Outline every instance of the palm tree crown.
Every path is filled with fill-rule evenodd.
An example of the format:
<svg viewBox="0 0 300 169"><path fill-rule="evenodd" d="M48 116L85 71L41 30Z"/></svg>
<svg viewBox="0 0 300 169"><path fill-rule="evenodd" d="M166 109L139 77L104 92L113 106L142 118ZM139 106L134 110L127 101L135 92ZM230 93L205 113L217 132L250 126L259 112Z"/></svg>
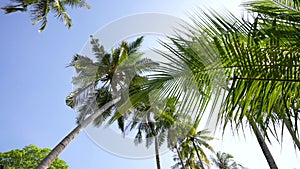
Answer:
<svg viewBox="0 0 300 169"><path fill-rule="evenodd" d="M230 154L229 154L222 152L218 151L216 154L216 158L213 157L211 158L214 164L220 169L234 169L245 168L241 165L236 163L233 159L234 157Z"/></svg>
<svg viewBox="0 0 300 169"><path fill-rule="evenodd" d="M20 11L20 12L24 12L29 11L33 21L33 25L38 24L36 23L41 23L40 27L39 32L43 31L46 28L48 20L47 17L49 13L49 12L53 12L55 17L61 21L63 21L65 25L70 29L72 25L72 21L69 15L67 14L66 9L68 7L74 8L74 7L78 8L79 7L85 7L89 8L91 7L87 4L86 0L11 0L12 4L1 8L1 9L5 11L6 14L12 13Z"/></svg>

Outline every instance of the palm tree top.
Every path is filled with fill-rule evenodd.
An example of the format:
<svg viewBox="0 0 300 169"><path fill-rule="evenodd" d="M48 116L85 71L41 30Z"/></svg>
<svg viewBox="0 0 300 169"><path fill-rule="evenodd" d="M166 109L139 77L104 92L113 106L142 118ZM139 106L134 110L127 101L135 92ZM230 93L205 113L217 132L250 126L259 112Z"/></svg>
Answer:
<svg viewBox="0 0 300 169"><path fill-rule="evenodd" d="M219 151L215 154L216 156L216 157L215 159L212 155L211 158L212 160L215 165L221 169L247 169L240 164L238 164L233 160L234 156L230 154Z"/></svg>
<svg viewBox="0 0 300 169"><path fill-rule="evenodd" d="M10 0L11 4L1 8L1 9L5 11L5 14L8 14L18 12L29 12L31 16L32 22L33 25L37 24L41 24L38 32L42 32L46 27L48 22L48 16L49 12L53 12L55 17L59 20L64 22L65 25L70 29L72 25L72 20L68 14L67 11L67 7L76 8L80 8L84 7L89 8L91 7L87 4L87 0Z"/></svg>

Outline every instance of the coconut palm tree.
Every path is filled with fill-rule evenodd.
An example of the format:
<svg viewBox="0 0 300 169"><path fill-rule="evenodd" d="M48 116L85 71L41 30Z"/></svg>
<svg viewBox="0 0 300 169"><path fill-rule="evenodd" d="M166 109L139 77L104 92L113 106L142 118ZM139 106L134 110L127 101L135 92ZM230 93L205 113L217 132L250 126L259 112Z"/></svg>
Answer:
<svg viewBox="0 0 300 169"><path fill-rule="evenodd" d="M196 158L196 154L195 149L191 148L189 144L185 143L184 142L184 141L188 135L192 126L192 121L190 117L185 117L177 116L176 121L171 128L169 128L167 136L168 146L175 154L173 159L175 162L178 161L172 168L180 168L184 169L191 168L197 166L196 163L197 159Z"/></svg>
<svg viewBox="0 0 300 169"><path fill-rule="evenodd" d="M174 156L173 161L183 160L176 163L176 164L172 166L172 169L202 169L202 168L199 163L198 160L195 149L189 144L187 143L182 143L179 148L179 152L177 152L177 156ZM181 157L181 159L179 158L177 157Z"/></svg>
<svg viewBox="0 0 300 169"><path fill-rule="evenodd" d="M74 8L74 7L78 8L79 7L85 7L90 8L86 1L87 0L11 0L11 4L1 8L1 9L5 11L6 14L17 12L25 12L29 11L29 12L32 17L33 25L38 24L36 23L41 23L40 27L39 32L43 31L46 28L48 20L47 17L49 13L49 12L53 12L55 17L61 21L69 28L71 28L72 24L71 17L67 14L66 9L68 7Z"/></svg>
<svg viewBox="0 0 300 169"><path fill-rule="evenodd" d="M218 151L216 154L216 159L215 157L211 157L212 160L215 165L220 169L234 169L245 168L241 165L236 163L233 159L234 157L230 154Z"/></svg>
<svg viewBox="0 0 300 169"><path fill-rule="evenodd" d="M176 105L177 99L175 98L166 98L165 104L159 103L150 103L149 100L145 102L139 102L138 106L135 107L133 121L130 125L130 130L137 129L137 134L136 134L134 142L136 145L142 143L144 136L146 139L146 146L148 149L153 142L154 139L155 155L157 167L158 169L162 168L161 167L160 163L159 148L171 134L173 126L177 117L175 113L176 109ZM173 139L175 137L172 135ZM169 139L168 142L169 144Z"/></svg>
<svg viewBox="0 0 300 169"><path fill-rule="evenodd" d="M169 143L169 147L171 150L175 150L176 156L174 157L174 161L180 161L174 165L173 168L204 168L203 159L206 165L211 165L203 149L203 147L213 152L214 152L213 147L209 145L207 141L213 140L213 137L208 136L209 131L205 130L197 131L198 126L200 121L200 117L196 117L196 119L193 123L190 118L186 118L177 123L176 122L177 126L173 126L173 129L169 129L171 132L168 137ZM180 117L175 121L180 120Z"/></svg>
<svg viewBox="0 0 300 169"><path fill-rule="evenodd" d="M175 149L177 157L175 155L173 159L175 161L179 161L179 162L175 164L172 168L179 168L180 164L182 169L186 169L183 157L180 151L180 148L178 144L177 144L173 146L173 149Z"/></svg>
<svg viewBox="0 0 300 169"><path fill-rule="evenodd" d="M138 38L133 43L122 42L118 48L113 49L111 53L106 52L103 46L99 44L98 40L92 37L91 41L93 53L96 58L96 62L85 56L75 55L70 65L74 67L77 73L72 82L76 89L67 97L66 101L67 105L77 110L78 114L77 120L78 126L65 137L48 155L40 164L37 168L42 169L48 168L51 163L76 136L88 125L93 122L96 125L101 125L112 112L117 112L115 106L117 103L121 103L126 101L122 95L122 90L128 90L129 81L134 77L131 76L139 76L138 72L143 72L152 66L155 66L156 64L147 59L143 59L139 60L142 55L143 54L137 51L142 42L143 37Z"/></svg>
<svg viewBox="0 0 300 169"><path fill-rule="evenodd" d="M198 118L194 123L190 130L190 131L185 140L182 141L185 142L192 144L192 146L194 149L198 158L198 161L201 167L202 168L204 169L205 168L203 162L204 160L207 165L210 165L210 162L205 153L202 147L204 147L212 152L214 152L214 151L213 147L209 145L207 141L213 140L213 137L208 136L209 132L210 131L204 130L197 131L197 129L199 125L200 120Z"/></svg>
<svg viewBox="0 0 300 169"><path fill-rule="evenodd" d="M199 168L203 169L205 168L203 162L205 160L205 164L209 166L210 162L205 153L202 147L206 147L205 148L210 150L210 151L214 152L213 148L206 142L213 139L214 138L204 135L208 133L207 132L206 130L202 130L197 132L192 135L189 135L179 143L178 144L176 148L177 157L174 158L175 161L180 161L174 165L173 168L180 168L178 167L185 168ZM195 131L194 129L191 130Z"/></svg>

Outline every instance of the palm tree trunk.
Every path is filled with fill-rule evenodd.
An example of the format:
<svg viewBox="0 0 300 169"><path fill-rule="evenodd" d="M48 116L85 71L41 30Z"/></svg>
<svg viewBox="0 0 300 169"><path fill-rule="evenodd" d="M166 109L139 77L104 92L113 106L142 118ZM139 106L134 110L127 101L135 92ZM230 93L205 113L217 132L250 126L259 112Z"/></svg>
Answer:
<svg viewBox="0 0 300 169"><path fill-rule="evenodd" d="M181 156L178 148L176 144L175 147L175 148L177 152L179 158L183 169L185 169L185 165L184 164Z"/></svg>
<svg viewBox="0 0 300 169"><path fill-rule="evenodd" d="M190 164L190 159L193 152L192 148L190 154L191 154L189 158L187 160L188 164L190 168L191 169L193 169Z"/></svg>
<svg viewBox="0 0 300 169"><path fill-rule="evenodd" d="M278 168L272 155L266 143L265 142L265 141L256 124L253 120L252 118L248 118L250 124L253 130L255 135L256 135L257 140L260 146L267 161L269 165L270 169L278 169Z"/></svg>
<svg viewBox="0 0 300 169"><path fill-rule="evenodd" d="M93 121L100 115L110 107L117 103L120 99L120 97L117 98L107 103L98 110L93 114L88 117L67 135L62 141L58 143L54 149L46 156L38 166L36 169L45 169L49 168L52 163L58 156L66 147L75 137L79 135L79 133Z"/></svg>
<svg viewBox="0 0 300 169"><path fill-rule="evenodd" d="M202 169L205 169L201 159L200 156L200 155L197 148L195 143L193 139L192 141L194 148L196 151L199 161L200 164Z"/></svg>
<svg viewBox="0 0 300 169"><path fill-rule="evenodd" d="M157 135L153 136L155 137L155 155L156 159L157 169L161 169L160 162L159 151L159 147L158 136Z"/></svg>
<svg viewBox="0 0 300 169"><path fill-rule="evenodd" d="M159 147L158 134L155 129L154 126L153 122L151 122L149 120L148 124L148 125L150 128L154 137L155 141L155 155L157 167L157 169L161 169L160 162L159 151ZM149 119L149 113L147 119L148 117L148 121Z"/></svg>

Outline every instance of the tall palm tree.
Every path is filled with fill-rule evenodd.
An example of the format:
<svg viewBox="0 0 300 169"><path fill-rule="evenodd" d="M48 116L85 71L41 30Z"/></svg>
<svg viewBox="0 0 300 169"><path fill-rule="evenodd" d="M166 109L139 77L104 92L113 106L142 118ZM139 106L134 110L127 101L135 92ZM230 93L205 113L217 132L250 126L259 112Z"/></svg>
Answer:
<svg viewBox="0 0 300 169"><path fill-rule="evenodd" d="M72 82L76 88L67 98L66 101L67 105L77 110L78 114L77 120L78 126L65 137L49 154L40 164L37 168L42 169L48 168L51 163L76 136L88 125L92 122L96 125L101 125L112 112L116 112L116 108L114 108L117 103L125 102L127 100L122 95L122 91L128 89L128 81L134 76L138 76L139 72L143 72L150 67L156 65L148 59L139 60L142 55L143 54L137 51L142 42L143 37L138 38L134 42L127 44L129 43L123 41L118 48L113 49L111 53L107 53L102 45L99 44L98 40L92 37L91 41L93 53L96 58L96 62L85 56L75 55L73 60L70 65L74 67L77 73Z"/></svg>
<svg viewBox="0 0 300 169"><path fill-rule="evenodd" d="M299 143L297 123L299 119L299 84L300 80L299 71L299 35L299 12L292 11L288 8L280 6L276 8L272 2L265 3L253 2L246 5L248 10L257 12L252 19L247 20L247 18L240 19L227 12L221 14L212 10L210 13L197 13L197 18L192 18L194 22L194 26L189 25L186 28L188 32L184 36L169 37L173 44L161 43L174 55L164 52L159 52L165 57L170 60L173 64L159 70L156 79L151 83L158 86L165 85L174 85L166 89L174 89L179 92L162 91L162 93L170 93L176 96L180 96L184 100L193 100L186 102L191 103L196 101L195 97L190 95L186 97L182 94L186 91L177 90L178 82L174 84L174 79L187 78L182 76L184 75L183 71L187 66L193 75L203 99L200 103L202 108L206 109L208 100L214 99L213 103L214 108L219 98L223 99L222 106L219 112L219 122L223 123L224 129L229 123L233 125L236 130L241 126L248 122L257 135L263 130L262 138L256 135L259 142L265 142L264 137L269 138L269 132L277 138L277 124L284 124L288 129L296 145ZM265 154L271 169L277 167L271 154ZM262 149L268 149L264 143ZM199 113L203 114L203 109L200 109ZM255 130L257 124L259 130ZM177 72L177 76L173 74Z"/></svg>
<svg viewBox="0 0 300 169"><path fill-rule="evenodd" d="M211 158L214 164L220 169L234 169L245 168L241 165L236 163L233 159L234 157L230 154L218 151L216 154L216 158L214 157Z"/></svg>
<svg viewBox="0 0 300 169"><path fill-rule="evenodd" d="M49 13L49 12L53 12L55 17L61 21L70 29L72 25L72 21L69 15L67 14L66 9L68 7L74 8L75 7L85 7L90 8L86 1L87 0L11 0L11 4L1 8L1 9L5 11L6 14L17 12L25 12L29 11L29 12L32 17L33 25L38 24L36 23L41 23L40 27L39 32L43 31L46 28L48 20L47 17Z"/></svg>

